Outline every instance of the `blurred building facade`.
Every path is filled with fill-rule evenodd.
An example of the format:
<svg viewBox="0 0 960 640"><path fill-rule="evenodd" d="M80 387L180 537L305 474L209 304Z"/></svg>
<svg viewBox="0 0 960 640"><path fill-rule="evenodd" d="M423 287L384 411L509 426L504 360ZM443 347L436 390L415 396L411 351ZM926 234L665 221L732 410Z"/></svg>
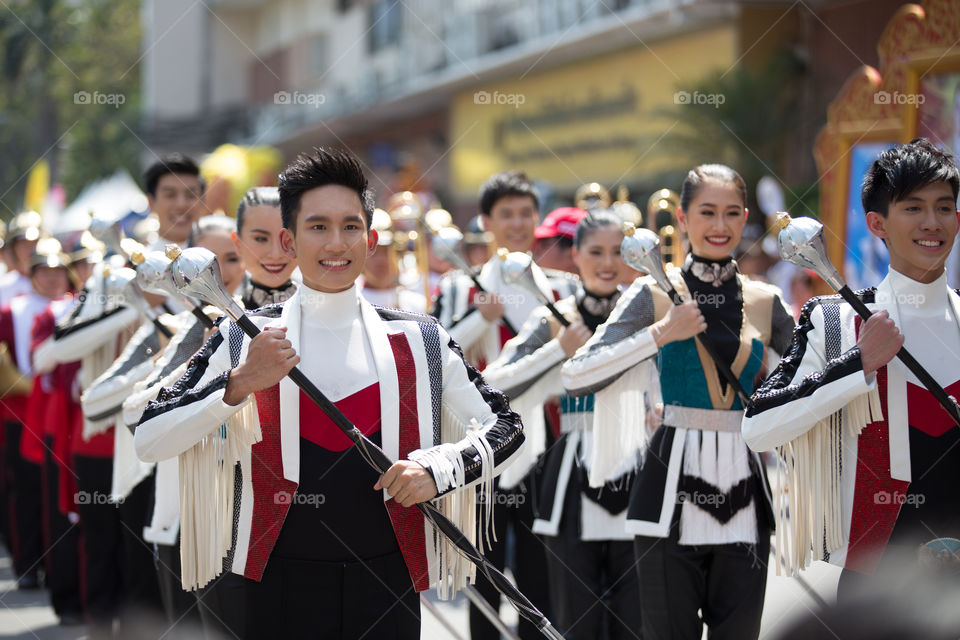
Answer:
<svg viewBox="0 0 960 640"><path fill-rule="evenodd" d="M796 155L786 160L787 180L815 180L810 150L828 104L852 69L862 64L876 64L876 41L900 0L864 0L808 2L697 0L214 0L144 0L144 126L147 141L157 152L176 149L201 154L224 142L274 145L289 158L317 144L348 146L368 164L380 201L397 190L433 191L460 221L475 212L477 187L491 172L509 167L524 169L560 201L587 180L652 190L671 167L669 147L659 141L672 126L670 111L687 100L710 99L677 92L679 86L712 75L721 76L740 65L759 65L777 51L787 50L807 65L801 108L812 114L796 130ZM764 117L763 104L757 104L757 118Z"/></svg>

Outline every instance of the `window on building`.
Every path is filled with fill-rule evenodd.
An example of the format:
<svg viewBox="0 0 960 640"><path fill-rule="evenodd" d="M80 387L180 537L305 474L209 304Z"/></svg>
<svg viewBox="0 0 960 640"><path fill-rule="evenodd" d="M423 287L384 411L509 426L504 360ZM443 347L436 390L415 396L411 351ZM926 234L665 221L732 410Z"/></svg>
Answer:
<svg viewBox="0 0 960 640"><path fill-rule="evenodd" d="M370 14L369 47L371 52L375 52L385 48L400 43L403 4L398 0L377 0L370 5Z"/></svg>
<svg viewBox="0 0 960 640"><path fill-rule="evenodd" d="M308 52L308 62L311 76L319 76L327 73L328 59L328 37L324 34L316 34L310 40Z"/></svg>

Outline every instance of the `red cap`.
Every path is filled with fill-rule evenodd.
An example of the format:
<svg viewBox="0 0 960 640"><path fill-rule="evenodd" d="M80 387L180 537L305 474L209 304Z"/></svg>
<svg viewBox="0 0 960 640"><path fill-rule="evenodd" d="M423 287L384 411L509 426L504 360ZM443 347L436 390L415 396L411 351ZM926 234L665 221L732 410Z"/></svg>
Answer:
<svg viewBox="0 0 960 640"><path fill-rule="evenodd" d="M539 226L535 229L535 238L540 239L559 237L574 238L576 226L587 214L585 210L574 207L561 207L550 212Z"/></svg>

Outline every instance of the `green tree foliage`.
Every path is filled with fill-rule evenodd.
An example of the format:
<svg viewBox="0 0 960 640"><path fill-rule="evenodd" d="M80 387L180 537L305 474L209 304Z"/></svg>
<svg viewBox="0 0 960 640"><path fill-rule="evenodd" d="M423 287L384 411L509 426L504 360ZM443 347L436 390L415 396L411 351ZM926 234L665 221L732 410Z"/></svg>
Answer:
<svg viewBox="0 0 960 640"><path fill-rule="evenodd" d="M676 124L657 146L667 151L681 178L689 168L704 162L724 163L736 169L745 178L752 201L757 180L768 173L782 181L787 174L788 154L792 152L791 136L799 124L801 81L804 70L802 63L789 53L785 52L772 57L759 69L739 66L725 73L717 72L697 82L682 84L678 87L678 104L657 114L666 122ZM816 201L816 193L798 186L787 191L787 205L799 207L809 216L808 204ZM749 206L759 214L755 202L749 202ZM791 192L802 199L799 203L791 196Z"/></svg>
<svg viewBox="0 0 960 640"><path fill-rule="evenodd" d="M75 197L84 186L123 167L135 175L139 170L138 154L141 147L138 140L140 75L140 3L136 0L8 0L0 9L0 146L5 152L0 157L0 216L7 218L21 207L27 173L36 161L45 157L52 167L52 181L64 184L68 199Z"/></svg>

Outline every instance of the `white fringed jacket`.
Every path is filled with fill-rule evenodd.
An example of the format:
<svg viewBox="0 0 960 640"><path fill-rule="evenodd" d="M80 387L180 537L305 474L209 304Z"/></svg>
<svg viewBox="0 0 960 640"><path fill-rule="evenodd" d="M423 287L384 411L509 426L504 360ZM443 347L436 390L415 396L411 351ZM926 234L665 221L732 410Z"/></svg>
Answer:
<svg viewBox="0 0 960 640"><path fill-rule="evenodd" d="M219 573L223 556L226 568L252 579L260 579L291 501L274 499L278 492L296 492L300 471L299 388L288 378L233 407L222 402L230 370L246 357L249 340L235 323L227 321L192 360L183 377L149 404L134 434L138 455L146 461L180 456L181 500L181 551L184 587L202 586ZM391 459L407 458L422 463L432 473L441 496L438 506L472 539L476 530L474 483L488 487L524 441L519 416L510 410L505 396L487 386L476 371L465 363L458 347L431 317L375 307L358 296L362 322L375 359L379 381L382 448ZM405 560L417 591L435 584L444 596L463 583L472 570L434 531L415 507L404 509L383 494ZM287 301L249 314L257 327L286 327L286 338L300 351L300 290Z"/></svg>

